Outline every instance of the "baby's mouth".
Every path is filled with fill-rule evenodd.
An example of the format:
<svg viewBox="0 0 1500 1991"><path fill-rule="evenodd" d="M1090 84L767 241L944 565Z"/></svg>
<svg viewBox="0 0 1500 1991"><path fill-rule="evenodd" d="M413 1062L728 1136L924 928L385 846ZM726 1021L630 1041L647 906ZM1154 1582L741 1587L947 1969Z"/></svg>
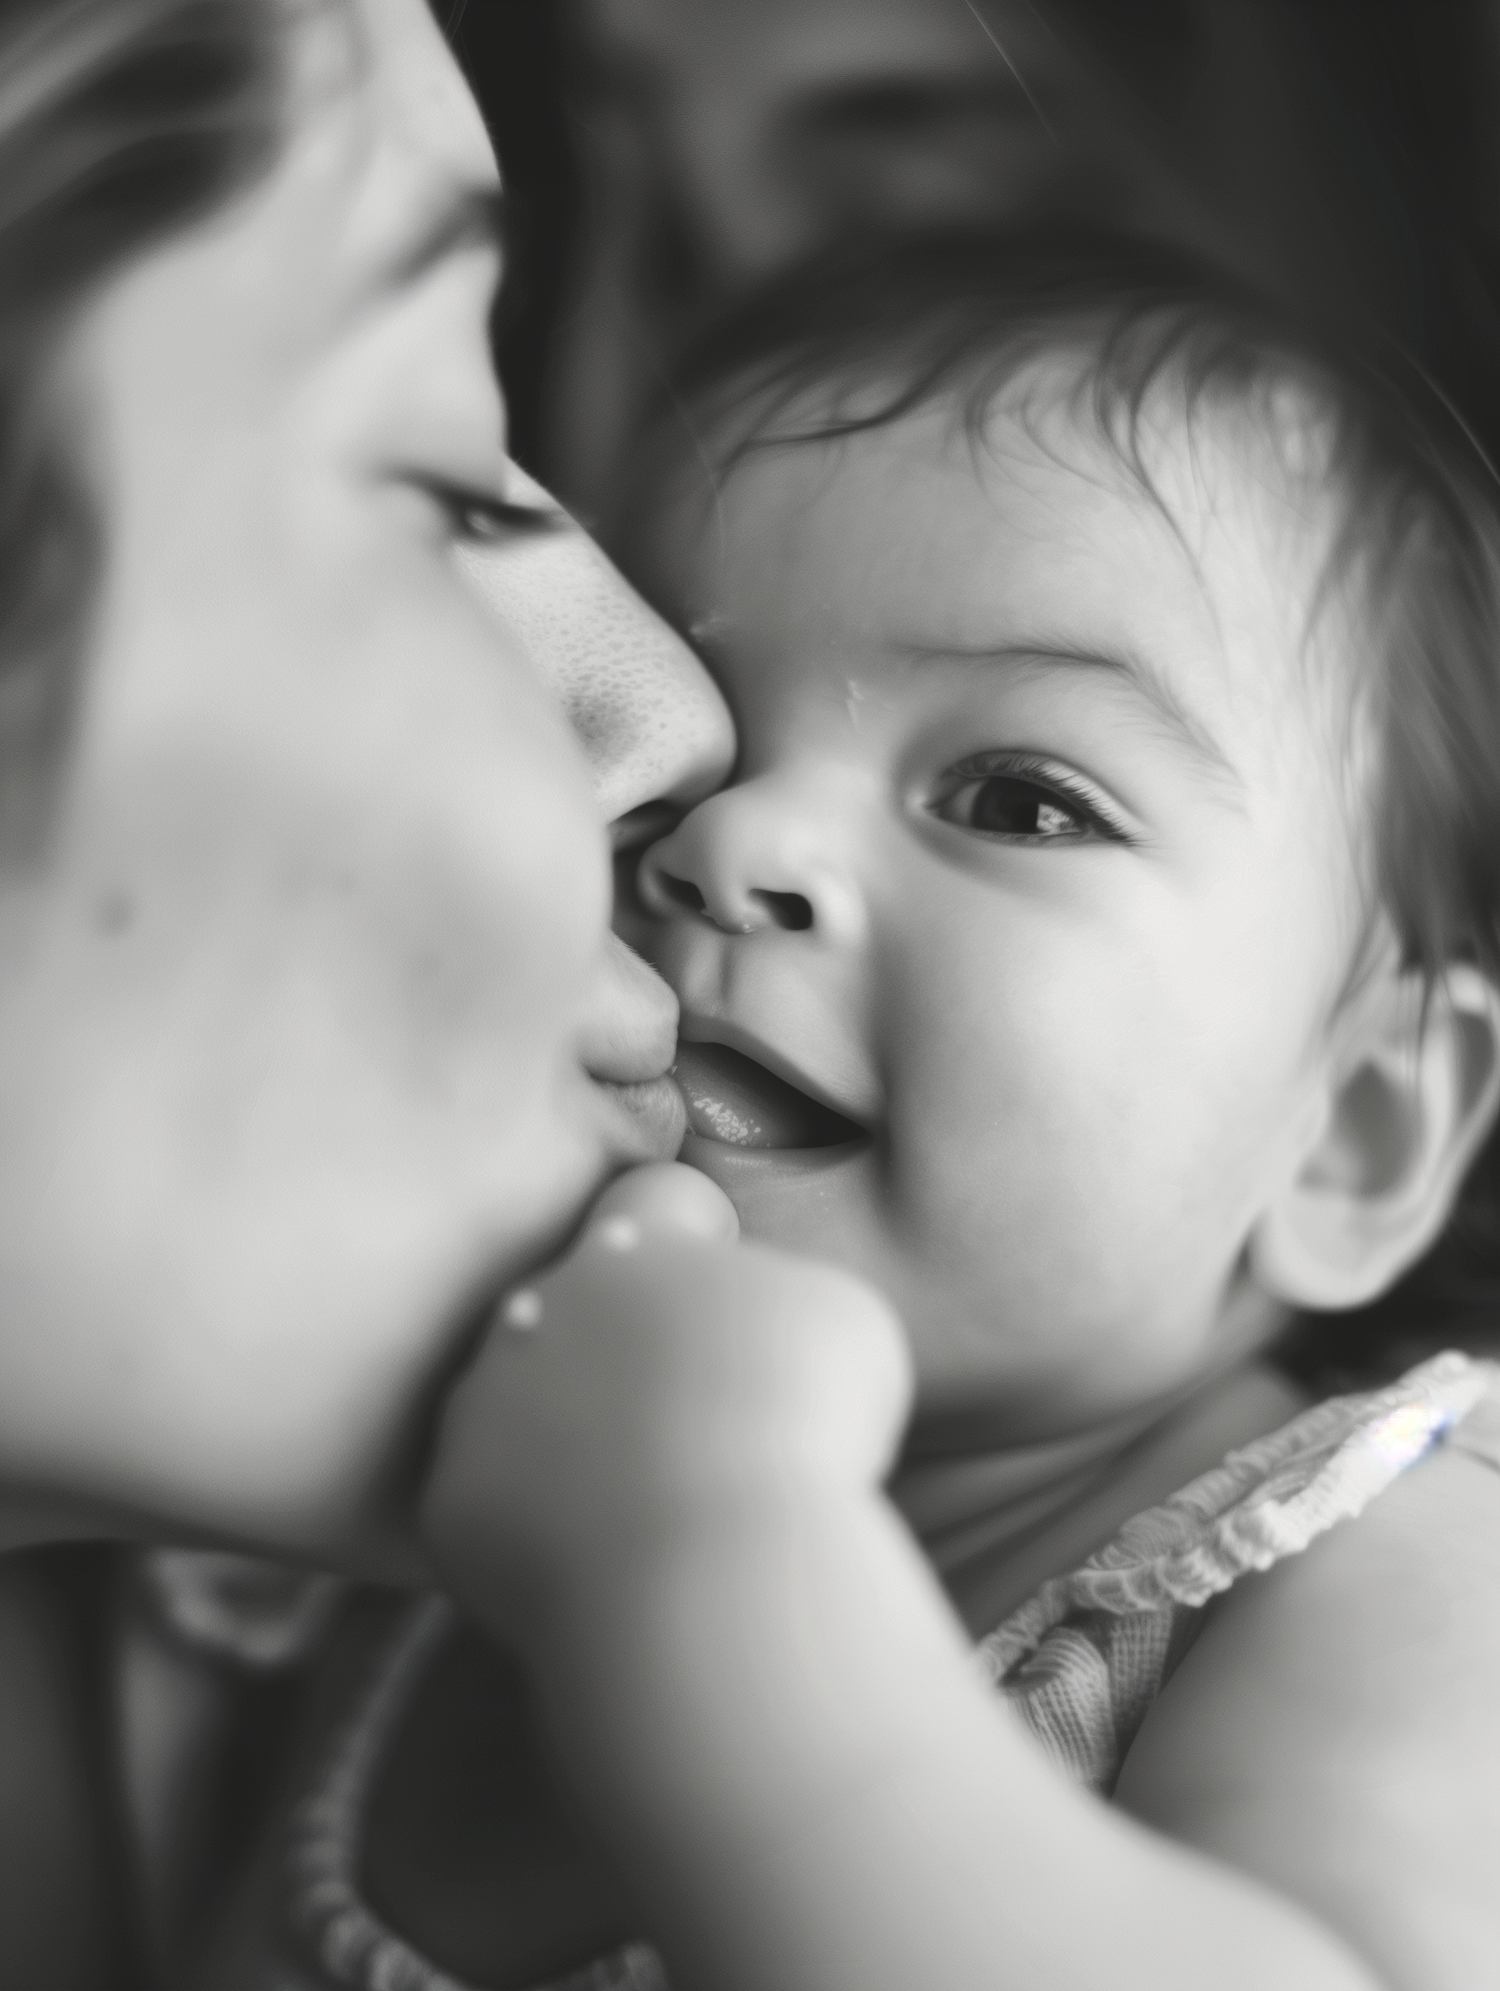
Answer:
<svg viewBox="0 0 1500 1991"><path fill-rule="evenodd" d="M745 1149L807 1149L840 1146L862 1138L865 1130L743 1053L718 1043L682 1042L672 1074L685 1100L690 1131L708 1140Z"/></svg>

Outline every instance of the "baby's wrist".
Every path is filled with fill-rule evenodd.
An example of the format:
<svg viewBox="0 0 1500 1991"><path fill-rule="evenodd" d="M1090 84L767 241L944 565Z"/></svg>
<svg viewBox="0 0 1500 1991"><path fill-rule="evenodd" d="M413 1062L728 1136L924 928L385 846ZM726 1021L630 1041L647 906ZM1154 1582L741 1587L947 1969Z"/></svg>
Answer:
<svg viewBox="0 0 1500 1991"><path fill-rule="evenodd" d="M865 1510L885 1507L878 1495L790 1477L774 1484L757 1475L755 1483L664 1498L639 1511L609 1515L586 1541L573 1534L537 1578L527 1646L536 1665L572 1669L612 1644L649 1645L656 1640L689 1665L697 1628L752 1622L764 1611L786 1607L788 1587L812 1584L869 1525Z"/></svg>
<svg viewBox="0 0 1500 1991"><path fill-rule="evenodd" d="M972 1674L966 1641L898 1518L878 1496L829 1495L750 1516L735 1530L706 1528L632 1564L628 1558L556 1591L530 1656L553 1731L592 1809L627 1820L720 1819L734 1836L774 1824L867 1773L909 1723L911 1712Z"/></svg>

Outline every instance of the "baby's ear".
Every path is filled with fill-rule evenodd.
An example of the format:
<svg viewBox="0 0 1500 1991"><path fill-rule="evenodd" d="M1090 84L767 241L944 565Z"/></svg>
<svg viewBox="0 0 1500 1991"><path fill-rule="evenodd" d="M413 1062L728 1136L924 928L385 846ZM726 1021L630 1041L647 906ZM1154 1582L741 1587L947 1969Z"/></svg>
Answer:
<svg viewBox="0 0 1500 1991"><path fill-rule="evenodd" d="M1393 974L1360 1001L1360 1015L1331 1077L1327 1113L1296 1174L1257 1223L1250 1241L1250 1267L1260 1287L1296 1309L1345 1310L1364 1305L1392 1286L1428 1249L1445 1225L1470 1163L1493 1125L1500 1102L1500 993L1476 968L1459 964L1448 969L1424 1005L1421 977Z"/></svg>

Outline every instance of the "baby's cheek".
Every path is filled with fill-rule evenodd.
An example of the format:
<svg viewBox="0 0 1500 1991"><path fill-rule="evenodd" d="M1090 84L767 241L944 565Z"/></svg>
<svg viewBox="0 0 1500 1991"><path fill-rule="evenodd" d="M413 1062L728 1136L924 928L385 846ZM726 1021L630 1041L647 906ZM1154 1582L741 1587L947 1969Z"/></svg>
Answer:
<svg viewBox="0 0 1500 1991"><path fill-rule="evenodd" d="M903 1082L893 1087L890 1182L892 1232L908 1255L909 1304L939 1336L973 1339L980 1324L1013 1363L1092 1361L1097 1342L1119 1357L1145 1318L1206 1304L1235 1256L1230 1197L1222 1196L1221 1122L1201 1109L1204 1095L1182 1079L1179 1027L1160 1015L1134 1014L1117 986L1115 1003L1091 997L1034 1001L951 1002L949 1030L909 1028Z"/></svg>

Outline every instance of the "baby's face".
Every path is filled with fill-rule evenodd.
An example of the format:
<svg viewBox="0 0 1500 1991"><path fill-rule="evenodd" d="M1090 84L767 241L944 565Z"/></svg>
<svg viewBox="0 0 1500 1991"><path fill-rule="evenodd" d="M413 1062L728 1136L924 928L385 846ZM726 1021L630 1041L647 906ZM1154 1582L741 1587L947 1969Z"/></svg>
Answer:
<svg viewBox="0 0 1500 1991"><path fill-rule="evenodd" d="M750 1234L839 1260L891 1294L913 1333L923 1411L996 1435L1037 1437L1138 1405L1200 1373L1222 1351L1226 1301L1257 1215L1300 1163L1322 1122L1324 1057L1361 917L1341 769L1348 662L1331 649L1340 616L1309 609L1329 543L1332 507L1253 424L1211 414L1151 427L1145 456L1162 504L1060 410L1023 426L1002 412L977 451L944 408L845 441L753 453L730 477L717 510L676 521L666 580L733 706L743 748L734 785L698 807L650 856L642 889L656 916L648 947L681 998L689 1159L725 1187Z"/></svg>

